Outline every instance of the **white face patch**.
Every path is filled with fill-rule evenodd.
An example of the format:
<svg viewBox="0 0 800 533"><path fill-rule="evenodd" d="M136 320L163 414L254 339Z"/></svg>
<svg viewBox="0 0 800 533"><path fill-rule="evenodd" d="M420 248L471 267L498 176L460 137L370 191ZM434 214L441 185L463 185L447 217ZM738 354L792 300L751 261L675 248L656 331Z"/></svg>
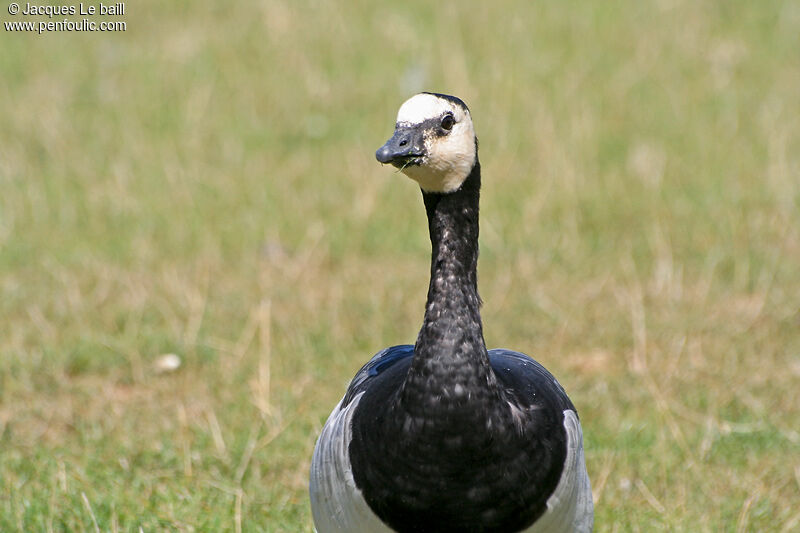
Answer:
<svg viewBox="0 0 800 533"><path fill-rule="evenodd" d="M398 112L397 127L425 127L423 134L425 154L420 165L410 165L402 169L403 173L418 182L421 188L428 192L448 193L457 190L469 175L476 161L477 153L474 129L470 114L465 108L451 101L432 94L422 93L414 96L402 104ZM441 121L447 114L451 114L455 120L451 130L445 134L441 127Z"/></svg>

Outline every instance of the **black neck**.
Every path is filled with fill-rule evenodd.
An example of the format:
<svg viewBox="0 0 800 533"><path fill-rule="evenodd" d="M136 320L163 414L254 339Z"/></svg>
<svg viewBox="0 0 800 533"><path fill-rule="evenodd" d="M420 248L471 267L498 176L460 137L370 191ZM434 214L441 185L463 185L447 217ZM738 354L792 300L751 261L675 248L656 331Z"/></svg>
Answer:
<svg viewBox="0 0 800 533"><path fill-rule="evenodd" d="M494 396L495 378L490 366L483 336L477 283L480 177L480 164L476 161L471 173L459 189L452 193L430 193L422 191L428 218L432 248L431 275L424 319L414 350L414 359L402 392L401 402L412 411L417 399L424 399L427 405L431 398L441 398L446 409L465 402L468 391L472 400L480 399L475 396Z"/></svg>

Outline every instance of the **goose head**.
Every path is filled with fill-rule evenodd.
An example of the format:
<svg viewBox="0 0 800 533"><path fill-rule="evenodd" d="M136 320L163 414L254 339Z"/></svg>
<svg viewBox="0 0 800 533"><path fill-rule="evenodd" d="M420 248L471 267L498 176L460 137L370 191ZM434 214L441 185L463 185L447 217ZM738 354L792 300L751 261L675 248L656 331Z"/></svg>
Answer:
<svg viewBox="0 0 800 533"><path fill-rule="evenodd" d="M469 109L459 98L435 93L419 93L403 103L398 112L394 134L376 153L376 159L383 164L392 164L407 176L417 182L425 192L448 193L458 190L469 175L477 160L477 141Z"/></svg>

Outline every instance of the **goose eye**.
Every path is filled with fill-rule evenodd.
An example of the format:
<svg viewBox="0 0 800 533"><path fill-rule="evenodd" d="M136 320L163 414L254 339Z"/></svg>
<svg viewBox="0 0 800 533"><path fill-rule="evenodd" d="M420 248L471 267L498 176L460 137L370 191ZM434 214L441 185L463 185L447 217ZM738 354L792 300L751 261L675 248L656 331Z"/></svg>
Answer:
<svg viewBox="0 0 800 533"><path fill-rule="evenodd" d="M455 120L453 116L448 114L442 119L441 126L444 130L451 130L455 122Z"/></svg>

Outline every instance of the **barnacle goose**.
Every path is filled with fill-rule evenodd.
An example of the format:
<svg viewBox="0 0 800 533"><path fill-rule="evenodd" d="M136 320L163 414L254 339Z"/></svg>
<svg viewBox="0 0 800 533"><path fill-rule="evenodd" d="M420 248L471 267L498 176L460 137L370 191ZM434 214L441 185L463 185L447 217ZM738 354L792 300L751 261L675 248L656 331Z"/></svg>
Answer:
<svg viewBox="0 0 800 533"><path fill-rule="evenodd" d="M477 284L480 172L477 142L469 110L460 98L436 93L420 93L407 100L399 109L394 134L375 154L378 162L392 164L420 185L427 214L432 249L431 274L423 323L415 345L392 346L376 354L358 373L325 424L314 451L310 475L310 500L317 533L441 532L588 532L593 528L593 502L584 457L581 426L575 409L559 382L541 365L522 353L501 349L485 349Z"/></svg>

